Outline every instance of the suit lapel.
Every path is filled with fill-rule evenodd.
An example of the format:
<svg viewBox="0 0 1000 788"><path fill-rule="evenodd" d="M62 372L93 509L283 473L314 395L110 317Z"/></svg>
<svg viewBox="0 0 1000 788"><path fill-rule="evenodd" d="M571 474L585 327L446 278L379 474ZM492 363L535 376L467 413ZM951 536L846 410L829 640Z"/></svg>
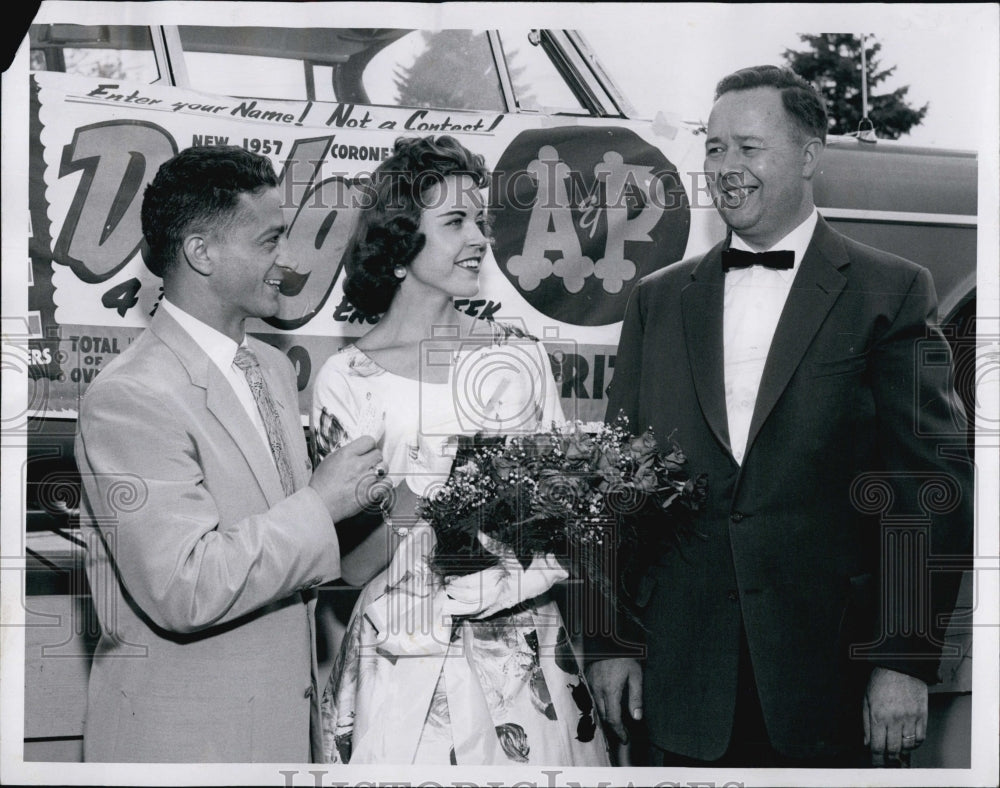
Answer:
<svg viewBox="0 0 1000 788"><path fill-rule="evenodd" d="M719 443L731 452L725 394L723 340L724 275L721 268L721 250L727 245L728 240L710 250L691 274L692 281L682 290L681 299L685 343L692 377L700 406L705 419Z"/></svg>
<svg viewBox="0 0 1000 788"><path fill-rule="evenodd" d="M838 269L848 264L846 250L836 233L820 218L795 279L776 328L763 373L748 434L747 449L748 454L755 438L783 392L818 330L846 284L846 278Z"/></svg>
<svg viewBox="0 0 1000 788"><path fill-rule="evenodd" d="M209 411L229 434L237 450L241 452L271 507L284 498L279 475L269 449L260 436L229 383L204 351L199 347L191 336L164 310L158 310L149 327L171 348L188 371L192 385L205 390L206 406Z"/></svg>

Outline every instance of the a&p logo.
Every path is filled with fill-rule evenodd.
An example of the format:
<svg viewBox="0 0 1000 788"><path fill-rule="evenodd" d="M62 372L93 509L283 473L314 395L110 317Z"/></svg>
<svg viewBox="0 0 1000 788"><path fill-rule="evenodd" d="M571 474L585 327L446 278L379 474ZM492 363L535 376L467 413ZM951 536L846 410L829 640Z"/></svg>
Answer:
<svg viewBox="0 0 1000 788"><path fill-rule="evenodd" d="M570 127L559 129L530 130L518 135L500 158L493 179L490 204L497 215L494 252L501 270L533 307L554 320L577 325L605 325L621 321L631 287L640 277L680 259L686 247L690 223L690 207L676 167L659 151L630 130L621 128Z"/></svg>

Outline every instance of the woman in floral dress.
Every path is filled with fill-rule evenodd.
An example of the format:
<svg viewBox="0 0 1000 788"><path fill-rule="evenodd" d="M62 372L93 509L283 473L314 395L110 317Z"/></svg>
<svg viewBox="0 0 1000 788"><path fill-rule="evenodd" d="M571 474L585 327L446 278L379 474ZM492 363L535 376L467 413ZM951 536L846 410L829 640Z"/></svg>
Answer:
<svg viewBox="0 0 1000 788"><path fill-rule="evenodd" d="M503 546L480 534L481 542L501 558L496 567L443 581L429 570L427 561L435 542L430 526L414 517L415 503L448 475L457 434L533 432L564 419L544 346L525 332L465 316L454 309L454 299L474 297L489 247L482 190L489 178L482 159L450 137L398 139L393 154L375 171L351 246L346 295L360 312L381 318L368 333L327 360L315 382L311 426L320 456L364 433L377 439L395 487L391 512L342 562L345 581L363 586L322 701L325 754L329 762L489 765L608 766L608 746L597 723L591 696L550 588L568 575L552 556L538 557L525 570Z"/></svg>

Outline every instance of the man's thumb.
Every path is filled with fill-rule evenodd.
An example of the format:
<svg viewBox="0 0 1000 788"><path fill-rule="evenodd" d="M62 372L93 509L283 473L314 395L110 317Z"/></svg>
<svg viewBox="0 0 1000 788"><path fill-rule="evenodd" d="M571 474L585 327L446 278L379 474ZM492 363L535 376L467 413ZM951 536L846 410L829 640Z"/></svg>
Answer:
<svg viewBox="0 0 1000 788"><path fill-rule="evenodd" d="M642 695L642 685L641 676L638 671L630 676L629 687L629 699L628 697L629 708L632 718L637 721L642 719L643 710Z"/></svg>
<svg viewBox="0 0 1000 788"><path fill-rule="evenodd" d="M344 448L347 448L356 455L361 455L372 451L377 446L375 441L370 435L363 435L346 445Z"/></svg>

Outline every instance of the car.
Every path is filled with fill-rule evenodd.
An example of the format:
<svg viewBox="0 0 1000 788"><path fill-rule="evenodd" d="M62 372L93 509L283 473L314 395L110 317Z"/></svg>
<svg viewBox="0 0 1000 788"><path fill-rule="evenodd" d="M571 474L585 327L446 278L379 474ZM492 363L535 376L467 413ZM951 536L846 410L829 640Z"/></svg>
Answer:
<svg viewBox="0 0 1000 788"><path fill-rule="evenodd" d="M83 543L74 522L80 493L72 451L79 399L102 366L140 334L163 293L144 264L137 215L142 188L163 160L192 144L238 144L272 158L288 199L289 239L306 281L271 320L254 322L252 332L286 352L296 366L304 428L313 377L325 358L372 323L343 297L344 254L363 177L389 154L396 136L448 132L485 157L493 172L488 203L494 218L493 265L483 272L480 296L455 303L469 315L514 322L544 341L567 414L586 422L603 418L620 325L631 287L641 276L706 249L725 235L702 173L704 127L665 117L640 118L581 33L573 30L454 30L186 25L86 25L45 23L29 29L31 75L29 146L30 258L29 315L23 338L30 385L26 490L29 606L36 615L64 614L81 659L43 663L32 648L62 648L43 627L31 631L26 689L26 759L78 760L88 649L97 632L78 556ZM814 188L819 212L845 234L915 261L931 270L940 301L940 321L954 349L956 383L970 415L975 415L977 154L846 136L832 137ZM55 706L45 689L54 680L64 689Z"/></svg>

